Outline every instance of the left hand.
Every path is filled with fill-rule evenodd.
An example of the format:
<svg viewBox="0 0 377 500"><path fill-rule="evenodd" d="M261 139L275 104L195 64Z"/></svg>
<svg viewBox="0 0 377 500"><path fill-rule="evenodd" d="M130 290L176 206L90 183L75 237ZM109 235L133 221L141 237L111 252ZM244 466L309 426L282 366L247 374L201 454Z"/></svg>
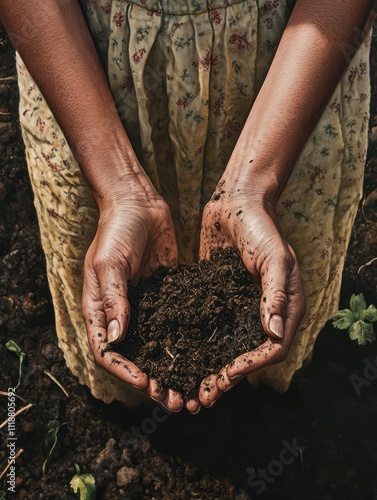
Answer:
<svg viewBox="0 0 377 500"><path fill-rule="evenodd" d="M297 259L293 249L284 239L279 232L273 204L268 202L259 196L252 196L250 189L244 189L240 183L228 181L228 186L224 178L218 185L211 199L207 204L203 212L200 247L200 259L209 259L212 252L218 248L233 247L237 249L246 268L255 279L262 291L260 306L260 312L262 327L269 338L264 344L250 352L241 355L234 360L219 373L211 375L202 382L199 397L201 404L209 408L222 394L250 373L263 367L283 361L286 357L305 309L305 301L303 288L300 277Z"/></svg>

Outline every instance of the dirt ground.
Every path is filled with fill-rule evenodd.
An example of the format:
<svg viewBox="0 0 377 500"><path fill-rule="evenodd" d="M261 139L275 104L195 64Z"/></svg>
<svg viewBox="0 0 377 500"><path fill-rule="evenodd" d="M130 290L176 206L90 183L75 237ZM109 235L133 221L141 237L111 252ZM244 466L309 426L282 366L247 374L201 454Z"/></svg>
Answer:
<svg viewBox="0 0 377 500"><path fill-rule="evenodd" d="M18 100L13 51L4 32L0 27L0 389L0 426L7 416L7 397L3 393L16 384L18 376L18 359L4 347L9 338L15 340L26 354L21 383L17 391L16 409L34 405L16 418L16 452L23 450L16 461L16 495L8 492L4 498L37 499L77 499L69 485L77 463L83 472L90 472L96 479L98 499L249 499L253 498L306 500L359 499L377 499L377 381L377 344L361 347L350 341L344 332L334 330L329 323L317 340L312 362L297 375L288 393L281 397L265 387L254 388L245 383L240 384L210 409L193 416L183 413L170 415L151 401L130 412L117 403L106 405L92 398L86 388L81 386L66 368L55 338L52 308L45 273L32 197L26 171L22 141L17 121ZM369 303L377 303L377 259L377 184L377 34L372 55L373 72L370 144L365 180L365 196L357 217L343 278L341 307L346 307L351 294L363 292ZM11 452L8 425L0 429L0 476L5 469ZM6 472L0 482L0 499L8 487ZM51 373L67 391L68 397L45 372ZM49 456L54 440L54 430L58 429L56 446ZM42 467L48 457L46 473L42 475Z"/></svg>

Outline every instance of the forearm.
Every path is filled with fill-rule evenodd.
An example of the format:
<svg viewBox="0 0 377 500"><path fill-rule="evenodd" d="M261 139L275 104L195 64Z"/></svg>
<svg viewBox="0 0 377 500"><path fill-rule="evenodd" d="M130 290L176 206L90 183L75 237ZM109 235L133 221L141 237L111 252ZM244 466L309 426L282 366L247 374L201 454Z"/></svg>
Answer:
<svg viewBox="0 0 377 500"><path fill-rule="evenodd" d="M116 110L108 84L77 0L69 0L62 2L55 0L31 1L13 0L0 0L0 17L25 63L42 92L65 135L86 177L98 203L108 191L110 182L115 187L131 178L141 170Z"/></svg>
<svg viewBox="0 0 377 500"><path fill-rule="evenodd" d="M229 163L226 173L233 183L239 181L247 189L252 186L254 192L259 189L261 196L267 196L268 201L275 202L287 182L293 166L339 81L348 63L344 49L361 42L360 37L354 36L363 29L373 6L373 1L335 0L324 2L317 0L298 0L282 38L271 67L253 106Z"/></svg>

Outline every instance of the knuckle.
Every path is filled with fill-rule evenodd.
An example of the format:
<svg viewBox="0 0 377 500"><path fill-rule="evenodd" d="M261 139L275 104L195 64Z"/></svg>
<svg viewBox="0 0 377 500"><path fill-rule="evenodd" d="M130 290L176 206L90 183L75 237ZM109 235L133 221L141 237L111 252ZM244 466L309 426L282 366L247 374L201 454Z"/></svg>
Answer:
<svg viewBox="0 0 377 500"><path fill-rule="evenodd" d="M288 298L286 293L282 290L277 290L273 292L273 296L271 301L273 306L278 307L285 307L287 306Z"/></svg>
<svg viewBox="0 0 377 500"><path fill-rule="evenodd" d="M105 311L108 311L114 309L117 305L117 301L113 294L109 293L110 292L105 292L102 299L102 304Z"/></svg>
<svg viewBox="0 0 377 500"><path fill-rule="evenodd" d="M108 258L98 254L93 257L92 262L93 268L98 272L108 269L111 264L111 260Z"/></svg>

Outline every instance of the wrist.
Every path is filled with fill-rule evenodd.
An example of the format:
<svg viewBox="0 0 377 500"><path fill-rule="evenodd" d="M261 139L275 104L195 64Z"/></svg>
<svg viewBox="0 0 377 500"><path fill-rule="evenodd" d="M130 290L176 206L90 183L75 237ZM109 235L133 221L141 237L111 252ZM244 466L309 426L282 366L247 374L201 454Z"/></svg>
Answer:
<svg viewBox="0 0 377 500"><path fill-rule="evenodd" d="M96 144L94 140L95 134L80 151L80 155L75 153L76 158L92 192L97 205L100 211L111 206L121 206L131 199L146 200L159 196L140 163L123 129L119 134L115 133L101 135Z"/></svg>
<svg viewBox="0 0 377 500"><path fill-rule="evenodd" d="M242 160L230 161L219 184L223 190L232 192L236 198L241 198L246 200L255 207L263 207L269 211L274 210L279 197L286 183L282 175L282 170L270 164L267 165L256 158L250 162L250 155ZM225 181L224 185L221 181Z"/></svg>

